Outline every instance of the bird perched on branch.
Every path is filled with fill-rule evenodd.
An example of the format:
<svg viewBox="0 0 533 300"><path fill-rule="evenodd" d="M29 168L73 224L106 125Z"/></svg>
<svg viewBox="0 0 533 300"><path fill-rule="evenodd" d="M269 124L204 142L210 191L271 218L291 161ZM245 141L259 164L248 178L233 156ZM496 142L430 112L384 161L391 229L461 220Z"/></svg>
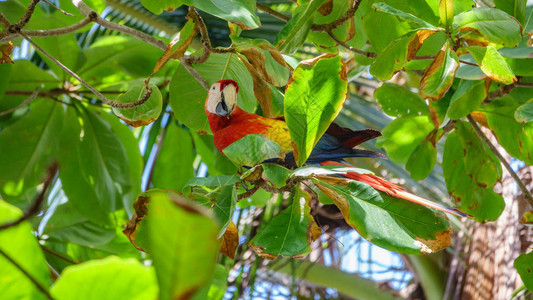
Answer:
<svg viewBox="0 0 533 300"><path fill-rule="evenodd" d="M260 134L277 143L286 154L285 159L276 161L285 166L296 167L292 153L291 139L287 125L282 118L268 118L242 110L237 105L237 95L239 88L237 82L230 80L220 80L210 87L205 104L205 109L210 127L214 135L214 144L222 154L224 149L234 142L250 134ZM366 150L354 148L359 144L382 135L379 131L371 129L358 130L354 131L332 123L326 132L317 143L305 164L334 165L354 167L342 159L352 157L371 157L386 158L382 154ZM364 182L375 189L386 193L392 196L403 199L444 212L463 217L468 215L457 210L449 208L439 204L406 192L403 188L372 174L362 174L354 172L338 175L348 179Z"/></svg>

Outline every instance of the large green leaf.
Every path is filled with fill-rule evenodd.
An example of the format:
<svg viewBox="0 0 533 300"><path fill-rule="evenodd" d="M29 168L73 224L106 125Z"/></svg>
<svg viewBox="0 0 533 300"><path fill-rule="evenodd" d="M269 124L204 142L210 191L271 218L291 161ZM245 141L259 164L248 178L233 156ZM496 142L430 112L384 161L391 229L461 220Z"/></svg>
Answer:
<svg viewBox="0 0 533 300"><path fill-rule="evenodd" d="M491 42L501 44L508 47L512 47L519 43L522 38L521 27L519 22L508 14L501 10L489 7L478 7L464 12L454 17L454 28L456 32L468 34L472 31L480 33Z"/></svg>
<svg viewBox="0 0 533 300"><path fill-rule="evenodd" d="M49 286L50 277L50 273L43 254L35 237L32 231L32 226L26 221L20 224L4 230L0 231L0 250L12 259L38 282L42 286L46 288ZM28 277L2 255L0 255L0 288L3 299L48 299L35 285ZM0 201L0 224L4 224L17 220L22 216L22 212L17 208L1 200Z"/></svg>
<svg viewBox="0 0 533 300"><path fill-rule="evenodd" d="M57 207L53 215L47 223L43 233L46 234L51 241L75 244L88 247L93 247L106 244L112 240L116 233L114 228L98 224L91 221L76 209L70 201Z"/></svg>
<svg viewBox="0 0 533 300"><path fill-rule="evenodd" d="M285 154L283 152L280 145L261 134L249 134L231 144L223 150L224 154L233 162L238 166L248 166L250 167L260 163L266 160L276 158L283 159Z"/></svg>
<svg viewBox="0 0 533 300"><path fill-rule="evenodd" d="M407 22L400 22L395 16L385 13L376 11L372 9L364 16L362 24L366 35L370 43L379 54L389 43L397 39L412 30ZM377 28L387 28L387 30L374 30Z"/></svg>
<svg viewBox="0 0 533 300"><path fill-rule="evenodd" d="M419 254L423 253L427 254L438 251L450 245L451 229L446 217L435 213L427 208L402 199L395 198L389 195L377 191L367 184L362 182L352 180L346 185L338 185L332 184L325 178L313 179L315 184L333 200L343 215L347 223L358 231L361 236L373 243L388 250L402 253Z"/></svg>
<svg viewBox="0 0 533 300"><path fill-rule="evenodd" d="M270 259L274 259L281 255L287 257L302 257L308 254L311 250L310 243L320 235L320 230L310 213L310 196L307 192L300 190L302 186L298 185L294 189L291 206L282 211L281 213L270 220L266 226L249 242L249 246L259 255L264 258Z"/></svg>
<svg viewBox="0 0 533 300"><path fill-rule="evenodd" d="M514 114L516 121L524 123L533 121L533 98L527 102L523 104L517 108Z"/></svg>
<svg viewBox="0 0 533 300"><path fill-rule="evenodd" d="M389 123L382 131L382 136L378 138L376 145L379 147L384 147L387 152L389 158L396 163L405 164L411 154L417 146L435 127L428 116L410 116L406 117L398 118Z"/></svg>
<svg viewBox="0 0 533 300"><path fill-rule="evenodd" d="M160 288L159 298L165 300L183 298L191 295L210 281L214 271L217 252L217 235L219 229L215 222L204 209L186 198L176 196L172 198L162 193L152 194L152 200L149 206L148 227L150 248Z"/></svg>
<svg viewBox="0 0 533 300"><path fill-rule="evenodd" d="M129 216L131 217L133 209L132 205L138 195L141 191L141 187L143 168L143 160L139 150L139 144L132 131L123 123L119 121L116 117L111 114L101 114L101 117L107 122L122 144L124 146L130 171L130 176L129 181L131 188L122 194L122 204Z"/></svg>
<svg viewBox="0 0 533 300"><path fill-rule="evenodd" d="M390 83L384 83L382 86L375 90L374 97L385 113L393 117L429 115L429 111L428 107L421 97L418 94L411 91L407 87Z"/></svg>
<svg viewBox="0 0 533 300"><path fill-rule="evenodd" d="M157 61L162 54L162 50L137 39L124 36L106 36L99 39L88 48L83 50L84 60L80 62L75 70L77 74L86 80L90 80L95 83L108 84L116 85L119 80L130 80L137 77L146 77L151 74Z"/></svg>
<svg viewBox="0 0 533 300"><path fill-rule="evenodd" d="M61 105L56 102L42 99L35 102L31 107L31 111L22 118L10 126L3 129L0 133L0 178L0 193L5 197L14 197L21 196L27 190L38 184L44 175L47 168L58 148L60 136L57 133L61 131L64 113Z"/></svg>
<svg viewBox="0 0 533 300"><path fill-rule="evenodd" d="M110 127L97 113L87 109L83 109L81 116L83 120L83 135L78 145L78 154L80 165L79 176L82 176L86 183L89 184L96 194L96 199L102 207L114 212L117 203L122 203L121 197L130 187L130 172L125 149L118 138L113 132Z"/></svg>
<svg viewBox="0 0 533 300"><path fill-rule="evenodd" d="M319 9L319 13L314 14L313 24L321 25L331 23L344 16L352 4L352 0L342 0L340 1L333 1L325 2L322 7L328 6L328 10L323 10ZM355 33L354 31L358 30L362 33L362 28L354 28L353 20L348 20L331 31L335 37L340 40L345 42L351 38L352 38ZM308 40L312 42L319 47L325 48L329 48L337 46L337 42L331 38L327 32L322 32L310 31L308 35Z"/></svg>
<svg viewBox="0 0 533 300"><path fill-rule="evenodd" d="M527 289L532 290L533 288L533 252L525 254L521 254L514 262L514 266L518 272Z"/></svg>
<svg viewBox="0 0 533 300"><path fill-rule="evenodd" d="M421 180L425 178L430 174L434 167L437 159L437 150L435 146L430 139L428 139L421 142L414 150L411 154L406 164L406 169L410 172L411 176L414 180Z"/></svg>
<svg viewBox="0 0 533 300"><path fill-rule="evenodd" d="M155 14L161 14L163 10L171 11L176 9L182 5L186 5L193 6L207 13L236 24L245 29L252 29L260 26L260 21L257 15L255 15L255 1L241 0L230 1L222 0L141 0L143 6Z"/></svg>
<svg viewBox="0 0 533 300"><path fill-rule="evenodd" d="M176 125L174 121L170 119L164 135L164 139L154 165L152 181L154 187L167 189L180 190L184 187L185 183L194 176L193 162L195 157L193 150L192 139L188 131Z"/></svg>
<svg viewBox="0 0 533 300"><path fill-rule="evenodd" d="M519 123L514 118L514 114L519 104L509 97L505 97L498 99L492 100L490 104L481 106L478 110L486 115L487 121L490 128L496 136L500 145L512 156L525 162L529 165L533 165L533 158L531 154L533 147L533 123Z"/></svg>
<svg viewBox="0 0 533 300"><path fill-rule="evenodd" d="M517 80L513 73L511 69L503 57L498 52L494 46L481 47L479 46L472 46L467 48L472 55L482 70L487 76L496 81L505 84L511 84Z"/></svg>
<svg viewBox="0 0 533 300"><path fill-rule="evenodd" d="M25 91L31 93L38 87L42 91L60 87L61 83L59 79L54 78L54 76L27 60L16 60L16 67L11 68L11 73L3 72L2 81L8 84L6 89L9 91ZM8 94L1 98L0 99L0 111L4 111L17 106L25 100L30 95L12 95Z"/></svg>
<svg viewBox="0 0 533 300"><path fill-rule="evenodd" d="M310 3L300 5L295 10L292 17L276 36L276 40L274 43L282 53L291 54L297 51L298 49L304 42L310 29L314 19L314 15L318 9L326 0L311 0Z"/></svg>
<svg viewBox="0 0 533 300"><path fill-rule="evenodd" d="M145 103L135 107L122 109L120 108L113 108L113 112L126 123L135 127L145 126L155 121L160 115L162 108L162 95L158 87L154 85L150 85L151 90L151 94ZM146 89L144 85L132 85L126 93L120 95L116 101L120 103L133 103L145 97Z"/></svg>
<svg viewBox="0 0 533 300"><path fill-rule="evenodd" d="M387 3L379 2L381 3L376 3L372 5L372 7L379 11L394 15L401 19L402 20L413 23L421 27L437 29L438 28L412 14L402 11L391 6L386 4Z"/></svg>
<svg viewBox="0 0 533 300"><path fill-rule="evenodd" d="M521 24L525 25L526 17L526 10L527 0L494 0L494 3L497 8L507 13L517 19Z"/></svg>
<svg viewBox="0 0 533 300"><path fill-rule="evenodd" d="M169 90L170 96L170 105L177 119L191 129L206 132L210 131L204 108L204 103L207 96L207 91L180 65L174 74L170 82ZM200 73L205 80L211 84L223 79L234 79L239 85L239 92L237 96L239 107L249 112L253 112L257 103L253 90L253 81L248 71L241 61L238 59L236 54L229 53L225 54L220 54L212 53L209 58L205 63L198 65L194 65L195 69Z"/></svg>
<svg viewBox="0 0 533 300"><path fill-rule="evenodd" d="M233 213L235 209L237 200L236 188L234 184L220 186L212 192L206 195L211 201L207 203L207 207L211 209L214 215L219 222L220 228L218 237L220 238L224 233L230 222L232 218Z"/></svg>
<svg viewBox="0 0 533 300"><path fill-rule="evenodd" d="M499 179L501 175L501 166L498 160L481 140L476 135L471 125L461 121L456 124L456 129L447 137L445 147L443 159L443 169L447 187L450 194L461 206L461 210L472 215L479 221L496 220L504 208L504 202L502 196L497 194L493 190L493 186Z"/></svg>
<svg viewBox="0 0 533 300"><path fill-rule="evenodd" d="M454 8L453 1L451 0L440 0L439 3L439 14L442 26L443 25L448 31L451 26L452 26L454 15Z"/></svg>
<svg viewBox="0 0 533 300"><path fill-rule="evenodd" d="M447 116L451 119L459 119L466 116L474 110L486 99L488 86L486 85L486 81L482 80L475 81L469 80L461 80L458 87L454 93L450 101L450 105L447 112Z"/></svg>
<svg viewBox="0 0 533 300"><path fill-rule="evenodd" d="M424 98L428 98L434 100L438 100L442 98L446 92L452 85L456 71L459 66L459 60L456 54L447 43L444 50L440 50L436 57L431 64L425 71L420 83L421 94Z"/></svg>
<svg viewBox="0 0 533 300"><path fill-rule="evenodd" d="M296 163L300 166L306 161L313 148L327 129L340 110L346 97L347 81L345 68L341 56L322 56L311 60L301 62L292 74L292 79L287 87L285 95L285 117L292 140L295 144L293 148Z"/></svg>
<svg viewBox="0 0 533 300"><path fill-rule="evenodd" d="M80 58L77 56L81 55L81 50L76 40L75 34L64 34L64 35L40 37L34 38L34 42L37 44L61 63L71 70L75 68ZM56 19L48 17L40 18L39 30L65 27L66 26L72 24L56 20ZM40 52L38 52L39 54L47 64L52 71L56 74L58 78L65 80L70 77L70 74L66 73L62 68L54 63Z"/></svg>
<svg viewBox="0 0 533 300"><path fill-rule="evenodd" d="M121 259L117 257L108 257L101 260L93 260L80 264L67 267L62 273L51 289L51 294L55 299L60 300L76 299L83 300L116 299L116 300L125 299L156 299L158 289L154 271L152 267L148 267L133 259Z"/></svg>

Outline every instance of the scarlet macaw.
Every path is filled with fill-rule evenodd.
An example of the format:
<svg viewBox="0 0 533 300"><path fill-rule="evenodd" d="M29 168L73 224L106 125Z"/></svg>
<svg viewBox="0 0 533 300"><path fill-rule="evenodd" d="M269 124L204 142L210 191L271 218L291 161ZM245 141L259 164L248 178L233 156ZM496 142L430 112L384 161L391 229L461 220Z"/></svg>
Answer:
<svg viewBox="0 0 533 300"><path fill-rule="evenodd" d="M292 152L291 139L287 125L283 119L266 118L256 114L246 112L237 106L238 85L234 80L219 80L210 87L205 104L205 109L210 127L214 135L214 143L217 149L222 153L225 148L234 142L249 134L261 134L280 145L282 150L287 154L283 165L294 165L294 158ZM336 165L352 167L342 158L353 157L386 157L381 154L361 149L354 149L358 144L382 135L379 131L371 129L353 131L332 123L314 148L306 163L311 163L323 165ZM341 176L366 183L375 189L396 197L400 198L441 211L463 217L468 215L457 210L449 208L409 193L401 187L389 182L382 178L371 174L361 174L354 172L350 172Z"/></svg>

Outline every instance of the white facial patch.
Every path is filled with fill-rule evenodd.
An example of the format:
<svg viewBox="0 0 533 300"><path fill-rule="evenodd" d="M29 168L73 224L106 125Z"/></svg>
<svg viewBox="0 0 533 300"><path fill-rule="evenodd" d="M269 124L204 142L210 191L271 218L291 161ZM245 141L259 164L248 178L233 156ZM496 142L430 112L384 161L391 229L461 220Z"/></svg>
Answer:
<svg viewBox="0 0 533 300"><path fill-rule="evenodd" d="M232 84L226 84L221 92L220 88L222 83L218 82L213 84L210 88L208 93L208 97L206 101L206 110L210 113L222 116L228 116L234 110L237 103L237 88Z"/></svg>

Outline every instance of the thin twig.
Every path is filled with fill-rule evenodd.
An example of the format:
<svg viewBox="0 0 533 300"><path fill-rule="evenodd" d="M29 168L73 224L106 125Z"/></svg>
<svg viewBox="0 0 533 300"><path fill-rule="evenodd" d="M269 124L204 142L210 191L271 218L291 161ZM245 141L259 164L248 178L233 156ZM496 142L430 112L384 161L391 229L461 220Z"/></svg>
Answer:
<svg viewBox="0 0 533 300"><path fill-rule="evenodd" d="M496 90L488 93L487 97L486 98L483 102L483 104L489 104L491 100L495 99L500 98L510 93L514 88L518 86L518 83L511 83L513 84L501 86Z"/></svg>
<svg viewBox="0 0 533 300"><path fill-rule="evenodd" d="M196 26L200 32L203 49L203 53L199 56L191 56L187 59L189 63L197 64L201 64L205 62L209 58L211 51L212 46L209 38L207 28L201 17L197 12L193 6L190 6L188 15L193 21Z"/></svg>
<svg viewBox="0 0 533 300"><path fill-rule="evenodd" d="M63 260L71 264L78 264L78 263L74 261L69 258L63 256L43 246L41 246L41 249L45 252L46 252Z"/></svg>
<svg viewBox="0 0 533 300"><path fill-rule="evenodd" d="M29 37L38 37L55 36L67 34L72 33L82 28L93 21L91 17L86 17L77 23L61 28L50 29L44 30L21 30L22 33ZM6 31L2 34L0 34L0 42L5 42L10 41L19 36L15 33L10 33Z"/></svg>
<svg viewBox="0 0 533 300"><path fill-rule="evenodd" d="M187 57L183 57L179 59L179 60L186 70L207 90L209 90L210 86L210 84L196 71L188 61Z"/></svg>
<svg viewBox="0 0 533 300"><path fill-rule="evenodd" d="M97 90L85 81L78 75L72 71L39 46L32 40L28 37L23 34L24 33L19 32L20 37L21 36L36 48L36 49L47 57L69 74L76 79L83 85L91 91L94 95L100 99L106 104L112 107L117 108L125 109L126 108L131 108L139 106L145 103L151 95L152 89L148 87L143 97L135 102L123 103L113 101L107 98L103 95Z"/></svg>
<svg viewBox="0 0 533 300"><path fill-rule="evenodd" d="M328 35L336 42L340 45L353 52L367 57L372 58L376 57L377 55L376 53L363 51L352 47L348 45L340 40L333 34L331 30L330 30L326 32L328 33Z"/></svg>
<svg viewBox="0 0 533 300"><path fill-rule="evenodd" d="M0 24L2 24L6 29L10 27L11 25L11 24L7 18L0 12Z"/></svg>
<svg viewBox="0 0 533 300"><path fill-rule="evenodd" d="M20 104L15 107L12 108L5 111L0 112L0 116L2 116L8 114L17 110L27 105L39 95L39 88L38 86L27 99L26 99Z"/></svg>
<svg viewBox="0 0 533 300"><path fill-rule="evenodd" d="M164 51L167 49L168 45L164 42L152 36L138 30L122 25L111 22L101 18L99 14L88 6L81 0L72 0L72 2L77 8L83 16L94 18L94 22L106 28L123 33L127 34L152 45Z"/></svg>
<svg viewBox="0 0 533 300"><path fill-rule="evenodd" d="M284 15L283 14L276 11L265 5L258 3L256 3L256 8L270 15L285 22L286 22L290 21L291 17Z"/></svg>
<svg viewBox="0 0 533 300"><path fill-rule="evenodd" d="M43 286L30 274L20 265L12 258L8 255L4 251L0 249L0 254L18 269L36 286L48 299L53 300L52 296L49 293L45 287Z"/></svg>
<svg viewBox="0 0 533 300"><path fill-rule="evenodd" d="M32 204L23 215L19 219L0 225L0 230L4 230L11 227L15 226L30 218L39 212L41 205L43 202L48 189L52 182L55 174L58 168L57 164L53 164L48 170L48 172L45 178L42 190Z"/></svg>
<svg viewBox="0 0 533 300"><path fill-rule="evenodd" d="M362 0L356 0L353 6L353 7L346 11L346 12L343 16L336 20L328 24L313 24L311 28L313 31L318 32L327 32L333 30L338 27L340 26L353 17L356 12L357 11Z"/></svg>
<svg viewBox="0 0 533 300"><path fill-rule="evenodd" d="M525 185L512 168L506 160L500 153L483 132L470 114L467 117L468 120L482 140L487 144L490 149L498 158L513 178L522 192L525 198L532 207L533 205L533 198L531 194Z"/></svg>
<svg viewBox="0 0 533 300"><path fill-rule="evenodd" d="M58 10L62 13L69 16L74 16L76 15L67 12L63 10L57 6L50 2L46 0L40 0L42 1Z"/></svg>

